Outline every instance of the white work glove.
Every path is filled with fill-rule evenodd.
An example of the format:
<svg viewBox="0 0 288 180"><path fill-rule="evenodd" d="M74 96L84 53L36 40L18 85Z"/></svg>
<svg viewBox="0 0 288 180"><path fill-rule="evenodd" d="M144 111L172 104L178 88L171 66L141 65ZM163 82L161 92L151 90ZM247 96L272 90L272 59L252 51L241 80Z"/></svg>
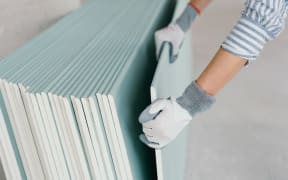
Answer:
<svg viewBox="0 0 288 180"><path fill-rule="evenodd" d="M200 12L200 11L196 6L191 3L188 3L186 7L181 14L176 20L176 21L172 23L166 27L155 32L156 50L157 59L160 56L163 46L165 43L169 43L171 47L170 50L170 61L175 61L178 55L180 47L182 45L185 33L189 30L191 25Z"/></svg>
<svg viewBox="0 0 288 180"><path fill-rule="evenodd" d="M209 109L213 105L215 101L215 97L211 96L199 87L194 80L185 90L182 95L176 99L172 98L164 99L160 99L155 101L144 110L140 115L139 120L142 125L144 134L140 134L140 140L152 148L162 148L176 138L177 136L184 128L197 114L205 111Z"/></svg>
<svg viewBox="0 0 288 180"><path fill-rule="evenodd" d="M166 27L155 32L154 37L155 35L156 50L156 54L158 59L160 55L163 47L165 43L169 43L171 47L170 50L170 58L174 61L177 57L184 38L185 33L183 32L179 26L180 25L175 24L171 24Z"/></svg>
<svg viewBox="0 0 288 180"><path fill-rule="evenodd" d="M142 123L143 131L145 133L140 135L140 140L152 148L161 148L165 146L174 139L182 130L192 119L192 117L189 112L184 109L177 103L175 98L170 98L166 99L160 99L155 101L142 112L139 118L140 123Z"/></svg>

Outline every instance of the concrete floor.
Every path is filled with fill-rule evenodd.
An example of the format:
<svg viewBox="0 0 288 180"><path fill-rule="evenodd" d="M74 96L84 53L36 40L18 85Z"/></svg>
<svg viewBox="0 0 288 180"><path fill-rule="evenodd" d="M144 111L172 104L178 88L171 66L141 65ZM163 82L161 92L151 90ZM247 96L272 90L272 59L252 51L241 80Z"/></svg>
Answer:
<svg viewBox="0 0 288 180"><path fill-rule="evenodd" d="M288 73L287 69L288 65L287 53L288 41L288 28L286 31L276 40L268 44L258 60L245 69L218 94L216 104L211 111L207 112L196 118L191 124L191 131L186 179L193 180L288 180L288 144L287 140L288 136L288 83L287 79ZM244 2L244 0L223 0L219 1L215 1L203 14L193 26L196 75L198 75L208 63L238 18Z"/></svg>
<svg viewBox="0 0 288 180"><path fill-rule="evenodd" d="M278 40L268 44L258 61L250 65L249 68L243 69L241 73L218 94L216 104L212 110L197 117L191 124L191 131L186 176L186 180L288 180L288 110L288 84L284 79L288 74L287 70L288 62L285 55L285 49L287 52L288 31L285 31ZM48 26L66 13L79 6L79 0L50 0L46 2L37 0L0 0L0 59L8 54ZM239 16L244 0L223 0L214 2L197 21L193 26L196 75L200 73L207 64ZM0 167L0 180L4 179L1 172Z"/></svg>

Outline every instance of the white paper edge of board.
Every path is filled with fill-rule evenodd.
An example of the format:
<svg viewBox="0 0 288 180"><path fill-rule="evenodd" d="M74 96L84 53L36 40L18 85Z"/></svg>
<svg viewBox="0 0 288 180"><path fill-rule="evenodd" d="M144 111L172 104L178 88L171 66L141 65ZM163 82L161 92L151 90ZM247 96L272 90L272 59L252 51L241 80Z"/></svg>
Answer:
<svg viewBox="0 0 288 180"><path fill-rule="evenodd" d="M91 144L92 144L95 155L98 165L100 173L101 175L102 173L102 178L107 179L108 179L108 175L104 164L105 163L102 156L100 149L102 149L102 148L97 138L93 123L92 116L89 104L88 103L88 99L86 98L81 98L81 100L85 117L86 119L86 123L91 140Z"/></svg>
<svg viewBox="0 0 288 180"><path fill-rule="evenodd" d="M96 95L99 106L100 111L102 116L103 122L105 128L106 134L109 134L109 140L110 138L109 146L111 151L112 149L112 157L114 157L115 162L113 162L117 164L115 166L116 170L116 174L118 171L118 175L116 176L120 177L120 180L124 180L127 179L126 173L122 165L124 164L121 157L121 153L118 151L117 147L119 147L117 144L117 139L114 128L113 122L108 120L108 114L106 110L105 111L104 103L102 97L102 95L97 93Z"/></svg>
<svg viewBox="0 0 288 180"><path fill-rule="evenodd" d="M21 158L23 162L25 171L28 179L35 179L40 178L40 179L45 177L42 168L36 148L33 136L30 129L30 126L27 119L25 111L21 105L21 108L16 108L17 106L17 100L14 99L19 96L19 91L18 89L18 94L16 94L15 89L12 88L11 85L4 81L4 91L2 91L2 93L4 92L4 99L7 109L8 112L10 112L9 117L12 127L16 137L17 145L20 145L19 151L20 151ZM17 121L17 119L22 119L21 121ZM6 103L9 102L9 105ZM5 94L7 95L5 98Z"/></svg>
<svg viewBox="0 0 288 180"><path fill-rule="evenodd" d="M94 99L90 98L87 98L87 101L91 115L92 125L93 123L92 127L95 132L96 136L95 136L100 146L100 152L102 155L102 157L101 157L104 164L105 169L107 174L107 178L112 180L117 178L113 172L115 171L111 160L109 157L109 152L111 151L106 148L108 146L109 148L108 142L105 140L104 133L105 130L101 127L100 120L97 113L95 113L96 107L97 106L92 106L92 102L90 102Z"/></svg>
<svg viewBox="0 0 288 180"><path fill-rule="evenodd" d="M109 101L106 95L103 95L101 96L103 101L106 113L108 114L107 119L111 124L113 126L114 130L113 132L116 134L116 140L118 147L118 149L120 153L121 159L123 163L122 165L123 165L126 177L125 179L129 180L133 180L133 178L128 157L125 146L124 141L122 138L122 135L120 130L118 129L120 128L116 122L114 121L112 111L110 107Z"/></svg>
<svg viewBox="0 0 288 180"><path fill-rule="evenodd" d="M46 112L47 117L46 119L50 128L52 137L53 144L53 148L55 152L56 157L56 163L58 170L60 178L61 177L64 179L68 179L69 177L69 173L65 161L65 156L62 149L61 145L61 141L57 128L50 104L47 94L43 93L41 93L40 96L41 99Z"/></svg>
<svg viewBox="0 0 288 180"><path fill-rule="evenodd" d="M5 125L3 114L1 108L0 109L0 158L3 165L3 167L5 174L2 175L5 175L7 179L22 179L21 173L18 166L17 160L14 154L14 150L12 144L11 145L9 134L6 128L6 123ZM13 170L13 174L12 172Z"/></svg>
<svg viewBox="0 0 288 180"><path fill-rule="evenodd" d="M94 179L103 178L102 173L101 175L100 169L98 165L97 160L94 153L93 148L92 142L90 136L89 131L87 126L85 117L84 113L80 99L73 97L71 98L78 125L84 146L84 147L87 157L88 162L91 169L92 177Z"/></svg>
<svg viewBox="0 0 288 180"><path fill-rule="evenodd" d="M65 128L65 124L62 119L60 114L63 113L60 111L59 104L54 94L48 93L48 95L52 109L53 114L55 117L55 119L56 125L59 130L58 132L59 132L60 141L62 145L64 154L65 156L67 167L68 170L71 177L79 177L79 173L78 170L75 170L75 166L74 168L73 163L71 152L71 147L69 147L69 140L68 135L67 128Z"/></svg>

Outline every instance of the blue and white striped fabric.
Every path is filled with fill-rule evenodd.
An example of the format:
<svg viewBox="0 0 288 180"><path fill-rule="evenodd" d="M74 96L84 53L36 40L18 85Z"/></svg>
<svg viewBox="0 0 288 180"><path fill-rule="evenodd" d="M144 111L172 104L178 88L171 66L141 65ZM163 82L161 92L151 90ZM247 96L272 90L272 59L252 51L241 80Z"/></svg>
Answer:
<svg viewBox="0 0 288 180"><path fill-rule="evenodd" d="M287 15L288 5L288 0L247 0L245 4L245 8L239 21L234 27L231 32L223 43L222 48L235 55L244 59L249 60L254 60L258 57L264 46L267 42L276 38L283 30L285 26L285 19Z"/></svg>

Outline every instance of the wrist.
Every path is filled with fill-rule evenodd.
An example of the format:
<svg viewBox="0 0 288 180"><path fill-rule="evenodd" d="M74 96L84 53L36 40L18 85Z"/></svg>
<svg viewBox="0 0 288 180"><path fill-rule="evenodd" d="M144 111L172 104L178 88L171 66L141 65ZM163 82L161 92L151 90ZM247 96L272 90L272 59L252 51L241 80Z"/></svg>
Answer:
<svg viewBox="0 0 288 180"><path fill-rule="evenodd" d="M200 88L206 93L211 96L215 96L217 92L215 89L211 88L209 87L211 86L206 85L205 81L202 81L202 79L198 79L196 80L195 81L195 82L198 86Z"/></svg>
<svg viewBox="0 0 288 180"><path fill-rule="evenodd" d="M190 28L192 24L198 15L198 14L195 8L188 4L184 10L183 11L181 15L177 18L175 23L179 26L184 33L186 33Z"/></svg>
<svg viewBox="0 0 288 180"><path fill-rule="evenodd" d="M189 6L193 8L197 13L199 15L200 15L202 11L198 6L198 5L191 2L189 2L188 5Z"/></svg>
<svg viewBox="0 0 288 180"><path fill-rule="evenodd" d="M197 85L195 81L193 81L185 90L183 94L178 98L176 100L179 105L190 113L191 116L193 117L197 114L201 112L203 112L209 109L214 104L216 100L215 97L208 94L202 89Z"/></svg>
<svg viewBox="0 0 288 180"><path fill-rule="evenodd" d="M192 7L197 11L199 11L198 15L199 14L201 14L204 10L211 2L213 0L190 0L188 4Z"/></svg>

